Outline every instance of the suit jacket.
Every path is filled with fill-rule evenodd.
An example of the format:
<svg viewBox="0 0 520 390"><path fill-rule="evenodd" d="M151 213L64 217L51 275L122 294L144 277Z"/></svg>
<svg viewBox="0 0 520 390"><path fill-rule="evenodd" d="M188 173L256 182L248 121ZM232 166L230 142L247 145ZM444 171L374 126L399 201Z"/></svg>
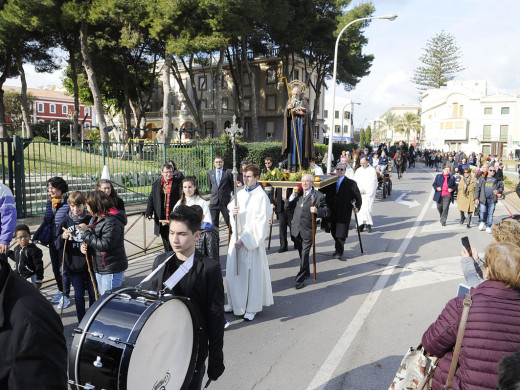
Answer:
<svg viewBox="0 0 520 390"><path fill-rule="evenodd" d="M275 188L274 191L274 198L275 210L276 214L278 214L284 211L287 211L285 207L285 205L287 201L290 197L292 193L293 189L291 188L287 188L286 194L286 198L285 202L282 198L282 188Z"/></svg>
<svg viewBox="0 0 520 390"><path fill-rule="evenodd" d="M355 201L355 207L359 210L362 204L362 200L360 192L356 182L350 179L345 176L341 183L340 188L336 194L336 183L333 184L324 188L324 192L326 196L326 203L330 211L330 217L329 219L330 223L344 224L348 227L350 224L352 212L352 201ZM325 225L326 231L329 227ZM326 223L327 219L322 220Z"/></svg>
<svg viewBox="0 0 520 390"><path fill-rule="evenodd" d="M162 197L162 192L161 179L158 179L153 183L151 192L149 196L145 215L147 218L153 216L155 221L154 232L155 236L160 234L160 226L159 221L163 212L163 205L164 201ZM173 211L175 205L180 199L182 188L182 179L178 177L174 177L172 183L170 194L170 203L169 208L170 212Z"/></svg>
<svg viewBox="0 0 520 390"><path fill-rule="evenodd" d="M433 185L433 187L435 191L433 199L436 202L440 202L441 198L441 195L442 191L437 191L437 188L442 186L444 182L444 178L443 174L438 174L435 179ZM451 197L451 201L453 202L453 196L456 185L455 179L451 174L448 178L448 188L452 189L452 192L450 193Z"/></svg>
<svg viewBox="0 0 520 390"><path fill-rule="evenodd" d="M196 250L195 253L193 266L184 278L188 278L186 288L185 297L189 298L195 309L200 328L199 351L196 367L200 367L204 363L209 351L208 370L208 376L215 380L224 372L223 344L225 319L224 318L224 290L221 269L219 263ZM143 289L157 291L162 290L166 277L167 264L157 272L154 277L143 285ZM156 258L152 267L155 269L167 259L172 256L175 252L166 252ZM172 257L169 262L176 260Z"/></svg>
<svg viewBox="0 0 520 390"><path fill-rule="evenodd" d="M286 208L292 210L294 212L291 224L291 235L297 237L299 233L304 240L312 240L313 237L312 232L312 213L310 212L313 196L315 205L318 210L317 216L321 218L325 218L329 216L329 210L326 204L324 194L312 188L310 194L304 198L303 191L298 193L295 198L291 201L286 202Z"/></svg>
<svg viewBox="0 0 520 390"><path fill-rule="evenodd" d="M223 169L221 181L219 186L217 185L216 174L216 170L214 169L208 172L208 180L209 188L211 192L209 206L211 208L219 208L219 204L220 205L226 208L229 203L231 199L231 194L234 189L232 170L224 167Z"/></svg>

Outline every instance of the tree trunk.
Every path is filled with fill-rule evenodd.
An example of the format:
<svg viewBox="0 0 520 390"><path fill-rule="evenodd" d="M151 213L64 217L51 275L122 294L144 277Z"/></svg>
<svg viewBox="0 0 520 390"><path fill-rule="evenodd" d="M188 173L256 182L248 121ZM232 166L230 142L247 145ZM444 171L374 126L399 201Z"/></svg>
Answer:
<svg viewBox="0 0 520 390"><path fill-rule="evenodd" d="M167 53L166 53L164 65L162 71L163 100L163 112L162 117L163 125L162 129L158 131L157 137L159 142L163 142L167 143L171 142L173 136L172 121L172 114L171 107L172 95L170 77L170 68L172 64L172 55Z"/></svg>
<svg viewBox="0 0 520 390"><path fill-rule="evenodd" d="M126 129L125 130L125 134L127 134L128 138L132 138L131 121L130 95L129 86L128 68L125 63L125 68L123 78L124 87L123 85L124 94L124 109L125 125ZM135 126L138 126L137 122Z"/></svg>
<svg viewBox="0 0 520 390"><path fill-rule="evenodd" d="M72 140L76 142L80 141L79 132L79 117L80 107L79 96L78 73L76 62L75 53L68 52L71 58L74 57L70 62L71 72L71 80L73 84L74 94L73 124L72 136Z"/></svg>
<svg viewBox="0 0 520 390"><path fill-rule="evenodd" d="M242 50L243 60L249 80L251 92L251 100L252 122L252 139L254 143L259 141L258 116L258 110L256 88L256 80L252 71L247 54L247 47L245 37L242 41Z"/></svg>
<svg viewBox="0 0 520 390"><path fill-rule="evenodd" d="M95 72L93 68L89 50L88 48L87 33L88 27L87 22L83 21L80 30L80 38L81 52L83 60L83 65L88 79L88 83L92 93L95 107L98 124L100 131L101 142L108 142L109 138L104 115L104 109L100 90L97 81Z"/></svg>
<svg viewBox="0 0 520 390"><path fill-rule="evenodd" d="M27 138L31 139L34 137L31 125L30 116L29 112L30 112L27 99L27 84L22 60L21 49L18 45L16 52L16 61L18 73L20 77L21 81L20 104L23 122L27 130Z"/></svg>
<svg viewBox="0 0 520 390"><path fill-rule="evenodd" d="M222 48L219 53L220 55L214 79L215 83L215 103L216 101L215 110L216 133L219 137L223 133L222 114L222 73L224 61L225 52L225 48Z"/></svg>

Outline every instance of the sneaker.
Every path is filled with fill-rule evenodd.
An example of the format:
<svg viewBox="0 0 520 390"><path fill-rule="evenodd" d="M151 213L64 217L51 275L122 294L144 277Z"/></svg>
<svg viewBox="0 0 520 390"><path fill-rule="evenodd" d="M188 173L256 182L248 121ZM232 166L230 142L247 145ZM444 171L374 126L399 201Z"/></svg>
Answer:
<svg viewBox="0 0 520 390"><path fill-rule="evenodd" d="M226 320L224 325L224 329L227 329L230 325L230 323Z"/></svg>
<svg viewBox="0 0 520 390"><path fill-rule="evenodd" d="M58 309L64 309L70 306L70 299L68 297L64 296L62 296L62 300L61 298L58 305Z"/></svg>
<svg viewBox="0 0 520 390"><path fill-rule="evenodd" d="M227 304L224 308L224 312L226 313L230 313L234 311L233 310L232 306L228 305Z"/></svg>
<svg viewBox="0 0 520 390"><path fill-rule="evenodd" d="M486 233L487 233L491 234L492 232L492 228L491 227L487 227L486 229Z"/></svg>
<svg viewBox="0 0 520 390"><path fill-rule="evenodd" d="M248 312L246 312L244 316L244 319L248 321L252 321L254 318L256 313Z"/></svg>
<svg viewBox="0 0 520 390"><path fill-rule="evenodd" d="M486 223L482 222L479 224L479 230L482 231L485 229L485 224Z"/></svg>
<svg viewBox="0 0 520 390"><path fill-rule="evenodd" d="M51 299L51 303L59 303L63 295L64 294L60 291L58 291L58 293Z"/></svg>

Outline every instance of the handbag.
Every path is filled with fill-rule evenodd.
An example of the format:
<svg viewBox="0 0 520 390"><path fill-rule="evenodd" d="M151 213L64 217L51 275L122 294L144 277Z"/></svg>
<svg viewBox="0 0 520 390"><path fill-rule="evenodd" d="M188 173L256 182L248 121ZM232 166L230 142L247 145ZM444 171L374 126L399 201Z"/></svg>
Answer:
<svg viewBox="0 0 520 390"><path fill-rule="evenodd" d="M416 348L410 347L403 359L395 376L388 390L430 390L432 385L433 378L435 370L438 364L439 358L435 356L427 356L421 345ZM470 307L472 303L470 294L465 294L464 305L463 311L460 322L455 347L447 380L444 388L448 390L451 386L457 366Z"/></svg>

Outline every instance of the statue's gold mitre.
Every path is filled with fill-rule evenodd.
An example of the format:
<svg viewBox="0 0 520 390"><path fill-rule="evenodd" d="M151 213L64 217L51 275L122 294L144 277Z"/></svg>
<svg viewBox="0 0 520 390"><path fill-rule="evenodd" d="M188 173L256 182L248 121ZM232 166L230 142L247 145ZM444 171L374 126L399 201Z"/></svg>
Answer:
<svg viewBox="0 0 520 390"><path fill-rule="evenodd" d="M304 97L307 91L307 87L306 84L299 80L294 80L289 83L288 83L290 92L293 88L297 87L300 91L300 94Z"/></svg>

